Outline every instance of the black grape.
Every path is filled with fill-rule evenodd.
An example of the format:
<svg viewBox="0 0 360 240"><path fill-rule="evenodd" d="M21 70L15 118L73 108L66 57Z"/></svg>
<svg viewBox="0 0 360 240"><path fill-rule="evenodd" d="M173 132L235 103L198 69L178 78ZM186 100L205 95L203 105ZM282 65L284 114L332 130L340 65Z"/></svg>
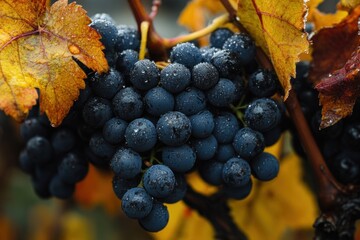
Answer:
<svg viewBox="0 0 360 240"><path fill-rule="evenodd" d="M193 67L197 64L201 62L202 58L202 56L200 50L192 43L187 43L189 42L185 43L181 43L177 45L171 50L170 57L171 62L174 62L182 64L189 68Z"/></svg>
<svg viewBox="0 0 360 240"><path fill-rule="evenodd" d="M115 46L115 50L119 53L125 50L129 49L138 51L140 46L140 39L138 31L134 28L129 26L121 25L117 27L117 33Z"/></svg>
<svg viewBox="0 0 360 240"><path fill-rule="evenodd" d="M230 30L226 28L220 28L211 33L210 38L210 43L212 47L221 48L222 48L226 40L231 37L234 33Z"/></svg>
<svg viewBox="0 0 360 240"><path fill-rule="evenodd" d="M191 123L192 129L192 136L196 138L204 138L210 136L213 131L215 125L214 120L213 114L209 111L205 110L200 112L189 117Z"/></svg>
<svg viewBox="0 0 360 240"><path fill-rule="evenodd" d="M119 199L122 199L124 195L129 189L134 188L140 183L140 179L137 175L135 178L125 179L118 175L114 175L112 183L114 192Z"/></svg>
<svg viewBox="0 0 360 240"><path fill-rule="evenodd" d="M219 144L220 143L231 143L236 133L240 127L239 123L237 119L232 113L227 112L223 112L216 116L215 115L214 121L215 125L214 128L213 133Z"/></svg>
<svg viewBox="0 0 360 240"><path fill-rule="evenodd" d="M144 152L152 149L155 145L157 141L157 136L156 129L152 122L144 118L138 118L129 123L129 124L126 129L125 134L125 139L127 143L128 146L138 152Z"/></svg>
<svg viewBox="0 0 360 240"><path fill-rule="evenodd" d="M231 158L225 163L223 168L222 175L223 180L226 184L226 185L234 187L239 187L244 186L250 181L251 169L248 163L244 160L240 158Z"/></svg>
<svg viewBox="0 0 360 240"><path fill-rule="evenodd" d="M157 232L163 229L167 224L169 220L169 213L166 206L160 203L155 203L154 202L153 207L149 214L145 217L139 220L140 225L146 230L150 232Z"/></svg>
<svg viewBox="0 0 360 240"><path fill-rule="evenodd" d="M55 176L51 181L49 187L50 193L54 196L61 199L67 199L72 196L73 193L75 189L74 184L69 184L64 182L59 176Z"/></svg>
<svg viewBox="0 0 360 240"><path fill-rule="evenodd" d="M127 217L135 219L138 219L146 217L150 212L153 207L153 202L152 197L142 188L136 187L128 190L123 196L121 205L123 210Z"/></svg>
<svg viewBox="0 0 360 240"><path fill-rule="evenodd" d="M126 179L130 179L135 177L140 173L142 165L142 160L140 155L136 152L131 149L124 148L120 148L122 149L117 150L110 162L110 166L114 173Z"/></svg>
<svg viewBox="0 0 360 240"><path fill-rule="evenodd" d="M150 114L157 117L170 111L173 111L175 104L175 100L173 95L162 87L156 87L154 88L149 90L144 97L145 110Z"/></svg>
<svg viewBox="0 0 360 240"><path fill-rule="evenodd" d="M250 193L252 189L253 184L251 178L250 181L243 186L238 187L234 187L226 185L224 186L223 190L226 195L230 198L234 199L239 200L245 199Z"/></svg>
<svg viewBox="0 0 360 240"><path fill-rule="evenodd" d="M200 63L194 66L192 70L192 75L193 85L198 88L202 90L207 90L214 86L219 80L219 74L217 70L212 64L208 63L204 62L206 63Z"/></svg>
<svg viewBox="0 0 360 240"><path fill-rule="evenodd" d="M175 112L169 112L161 116L157 123L156 127L159 140L167 145L174 146L179 146L184 144L189 138L191 134L191 122L183 113L174 111Z"/></svg>
<svg viewBox="0 0 360 240"><path fill-rule="evenodd" d="M58 168L58 174L61 180L66 183L70 184L74 184L80 181L87 175L88 171L88 162L85 160L83 155L73 152L69 152L69 153L65 155L62 159Z"/></svg>
<svg viewBox="0 0 360 240"><path fill-rule="evenodd" d="M191 79L191 74L189 69L182 64L176 63L172 63L167 66L161 71L160 76L160 83L163 88L172 93L178 93L182 91L188 86L189 86Z"/></svg>
<svg viewBox="0 0 360 240"><path fill-rule="evenodd" d="M278 80L276 76L273 72L267 70L261 69L257 70L257 71L250 75L248 82L249 86L249 90L257 97L270 97L275 94L275 93L279 86L278 85Z"/></svg>
<svg viewBox="0 0 360 240"><path fill-rule="evenodd" d="M145 60L140 60L135 63L131 71L130 76L130 80L134 87L140 90L148 90L154 87L158 84L159 79L159 75L160 73L154 62L147 59L143 59Z"/></svg>
<svg viewBox="0 0 360 240"><path fill-rule="evenodd" d="M54 133L51 138L51 143L55 153L59 154L68 152L75 147L76 141L76 137L74 133L69 129L65 128L61 128L55 132Z"/></svg>
<svg viewBox="0 0 360 240"><path fill-rule="evenodd" d="M116 61L116 69L121 72L126 76L129 77L130 74L135 64L138 60L139 59L138 52L130 49L127 49L120 53Z"/></svg>
<svg viewBox="0 0 360 240"><path fill-rule="evenodd" d="M170 194L170 195L165 198L161 199L158 200L162 200L160 201L167 203L175 203L183 199L186 193L187 189L187 185L186 180L183 174L180 174L174 173L176 182L175 183L174 189Z"/></svg>
<svg viewBox="0 0 360 240"><path fill-rule="evenodd" d="M227 79L223 78L221 78L216 85L207 92L207 97L209 101L213 106L220 107L224 107L228 106L235 100L236 88L235 84L231 81Z"/></svg>
<svg viewBox="0 0 360 240"><path fill-rule="evenodd" d="M105 158L108 159L112 157L115 152L115 147L106 141L101 133L102 132L95 132L97 133L93 134L89 142L89 146L92 152L97 156L101 158Z"/></svg>
<svg viewBox="0 0 360 240"><path fill-rule="evenodd" d="M46 138L38 136L36 136L28 140L26 147L26 150L29 158L37 164L42 164L50 162L52 157L53 150L50 143Z"/></svg>
<svg viewBox="0 0 360 240"><path fill-rule="evenodd" d="M274 100L267 98L261 98L252 102L248 107L245 112L244 119L248 126L255 130L262 132L270 130L278 124L280 120L281 116L280 110Z"/></svg>
<svg viewBox="0 0 360 240"><path fill-rule="evenodd" d="M147 192L152 196L156 198L164 198L170 196L175 187L175 182L176 182L174 173L173 172L170 168L164 165L152 165L145 173L143 179L143 184L146 191Z"/></svg>
<svg viewBox="0 0 360 240"><path fill-rule="evenodd" d="M111 118L113 114L112 112L111 103L107 100L103 98L96 97L92 97L86 102L84 107L82 113L83 118L86 124L90 125L91 127L98 128L102 127L105 123L107 121Z"/></svg>
<svg viewBox="0 0 360 240"><path fill-rule="evenodd" d="M219 73L220 77L225 78L231 78L237 74L239 68L241 68L241 61L238 54L235 53L227 50L218 50L213 56L211 60L211 64L215 66Z"/></svg>
<svg viewBox="0 0 360 240"><path fill-rule="evenodd" d="M198 160L202 161L207 160L209 160L214 157L215 154L217 150L218 144L217 140L216 139L213 135L208 136L210 137L198 139L193 139L192 141L192 145L194 149Z"/></svg>
<svg viewBox="0 0 360 240"><path fill-rule="evenodd" d="M96 31L100 33L101 37L102 35L101 41L105 47L105 51L111 52L114 51L116 42L117 42L117 29L113 22L109 21L106 19L95 18L90 25L92 28L96 29Z"/></svg>
<svg viewBox="0 0 360 240"><path fill-rule="evenodd" d="M45 136L45 138L48 134L48 132L45 126L40 122L38 118L32 118L25 120L23 124L21 124L20 129L20 133L22 138L26 141L27 141L31 138L37 136Z"/></svg>
<svg viewBox="0 0 360 240"><path fill-rule="evenodd" d="M271 180L277 176L279 171L279 162L273 155L269 153L263 152L258 156L251 161L251 168L253 172L253 175L258 179L263 181L267 181Z"/></svg>
<svg viewBox="0 0 360 240"><path fill-rule="evenodd" d="M241 157L245 159L251 159L262 153L265 147L265 144L263 135L259 132L253 130L249 128L246 127L239 130L234 137L233 146L235 150L240 156Z"/></svg>
<svg viewBox="0 0 360 240"><path fill-rule="evenodd" d="M225 163L216 161L210 160L212 161L207 161L201 164L199 168L199 173L203 180L212 185L218 186L224 183L222 176L223 168L224 168L224 164Z"/></svg>
<svg viewBox="0 0 360 240"><path fill-rule="evenodd" d="M141 117L144 108L142 99L140 94L136 92L133 88L129 87L120 90L115 96L112 101L113 105L114 114L124 120L129 121L133 120L139 117Z"/></svg>
<svg viewBox="0 0 360 240"><path fill-rule="evenodd" d="M232 36L226 40L222 48L230 51L236 53L239 57L241 64L246 64L250 62L255 56L256 48L254 41L247 35L243 33L239 33L241 34L236 34Z"/></svg>
<svg viewBox="0 0 360 240"><path fill-rule="evenodd" d="M191 115L195 114L204 109L205 109L206 105L206 97L204 93L200 90L196 88L192 87L190 87L176 96L175 101L175 111L178 111L183 113L186 115Z"/></svg>
<svg viewBox="0 0 360 240"><path fill-rule="evenodd" d="M122 75L117 71L111 68L107 74L104 74L100 75L96 73L90 80L90 85L94 93L99 97L110 99L112 99L117 92L122 88L125 83L125 82Z"/></svg>
<svg viewBox="0 0 360 240"><path fill-rule="evenodd" d="M188 171L191 170L195 163L196 159L196 155L192 148L185 144L177 147L173 147L169 146L163 148L162 153L162 159L164 164L174 171L177 172L183 173Z"/></svg>

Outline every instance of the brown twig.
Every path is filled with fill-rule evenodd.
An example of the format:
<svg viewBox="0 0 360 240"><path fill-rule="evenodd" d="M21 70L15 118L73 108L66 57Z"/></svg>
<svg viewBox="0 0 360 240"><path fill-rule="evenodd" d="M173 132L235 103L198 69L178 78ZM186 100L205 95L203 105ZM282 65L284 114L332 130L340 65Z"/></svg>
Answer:
<svg viewBox="0 0 360 240"><path fill-rule="evenodd" d="M149 16L140 0L128 0L128 3L132 11L137 23L139 30L140 33L141 31L140 27L142 22L146 21L150 24L149 26L147 42L149 53L152 59L161 61L162 60L166 60L167 58L167 50L163 43L164 41L157 33L154 28L153 23L153 19Z"/></svg>
<svg viewBox="0 0 360 240"><path fill-rule="evenodd" d="M247 33L247 31L243 26L238 20L238 17L236 11L232 6L230 2L227 0L220 0L222 4L226 10L229 14L229 17L230 19L237 28L242 32Z"/></svg>
<svg viewBox="0 0 360 240"><path fill-rule="evenodd" d="M227 198L222 195L221 193L213 195L209 197L203 195L197 192L189 186L187 192L184 198L185 203L192 208L197 210L199 214L206 218L212 225L215 231L215 240L246 240L247 238L234 222L230 214L230 210L227 204Z"/></svg>
<svg viewBox="0 0 360 240"><path fill-rule="evenodd" d="M151 11L150 15L149 13L149 18L152 20L154 20L158 13L159 7L161 6L162 2L161 0L153 0Z"/></svg>

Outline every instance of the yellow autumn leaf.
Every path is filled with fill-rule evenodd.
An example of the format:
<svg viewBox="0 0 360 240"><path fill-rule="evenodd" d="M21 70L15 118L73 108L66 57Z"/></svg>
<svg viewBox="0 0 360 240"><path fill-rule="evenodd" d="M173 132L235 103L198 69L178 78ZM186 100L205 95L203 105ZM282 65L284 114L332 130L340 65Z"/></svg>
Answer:
<svg viewBox="0 0 360 240"><path fill-rule="evenodd" d="M84 79L87 75L73 59L77 59L90 68L100 72L108 71L108 65L102 50L104 48L100 41L100 35L93 29L89 27L90 19L80 5L63 0L56 1L50 8L47 0L8 0L0 2L0 108L19 121L25 118L30 108L35 105L38 95L35 88L39 90L41 112L45 112L53 125L58 126L67 114L74 101L78 98L79 90L85 87Z"/></svg>
<svg viewBox="0 0 360 240"><path fill-rule="evenodd" d="M355 8L356 6L360 5L360 0L340 0L340 2L338 4L338 8L343 10L350 11L350 10Z"/></svg>
<svg viewBox="0 0 360 240"><path fill-rule="evenodd" d="M65 212L62 205L63 203L59 201L54 201L50 204L39 204L34 206L31 210L28 218L29 226L29 231L26 236L28 240L51 240L55 238L54 233L57 233L56 239L63 240L95 240L95 234L94 227L92 223L87 216L84 216L77 212L67 209ZM0 238L2 239L11 240L7 238Z"/></svg>
<svg viewBox="0 0 360 240"><path fill-rule="evenodd" d="M61 224L61 233L59 237L59 240L95 240L95 236L94 227L88 219L88 218L77 213L73 212L68 212L61 217L60 226Z"/></svg>
<svg viewBox="0 0 360 240"><path fill-rule="evenodd" d="M312 16L315 10L317 10L317 7L324 1L322 0L310 0L306 2L306 3L308 10L307 18L308 22L310 20L311 22Z"/></svg>
<svg viewBox="0 0 360 240"><path fill-rule="evenodd" d="M206 25L207 21L207 17L211 14L216 14L225 10L220 1L221 0L215 0L211 1L205 0L191 0L187 5L181 13L178 20L178 23L188 29L192 32L201 29ZM194 20L194 16L196 16L196 21Z"/></svg>
<svg viewBox="0 0 360 240"><path fill-rule="evenodd" d="M114 193L112 185L113 175L112 173L100 170L96 168L92 165L90 165L88 174L81 182L77 183L74 195L74 200L81 206L87 208L92 208L96 206L103 206L109 215L113 215L118 213L120 205L120 201Z"/></svg>
<svg viewBox="0 0 360 240"><path fill-rule="evenodd" d="M312 17L312 19L311 19L314 24L315 30L318 30L325 27L329 27L341 22L348 14L346 11L343 11L339 10L332 14L326 14L321 12L317 9L314 9Z"/></svg>
<svg viewBox="0 0 360 240"><path fill-rule="evenodd" d="M348 14L346 11L339 10L334 13L324 13L320 11L319 11L317 7L324 1L322 0L311 0L307 2L308 10L308 12L307 21L312 22L314 25L314 30L318 30L325 27L329 27L342 21Z"/></svg>
<svg viewBox="0 0 360 240"><path fill-rule="evenodd" d="M295 65L299 60L299 55L304 52L308 51L309 43L304 28L305 16L307 12L304 0L281 0L277 1L261 0L239 0L237 13L242 24L254 39L257 45L261 47L266 54L270 58L282 86L285 92L284 97L286 100L291 88L290 78L295 76Z"/></svg>

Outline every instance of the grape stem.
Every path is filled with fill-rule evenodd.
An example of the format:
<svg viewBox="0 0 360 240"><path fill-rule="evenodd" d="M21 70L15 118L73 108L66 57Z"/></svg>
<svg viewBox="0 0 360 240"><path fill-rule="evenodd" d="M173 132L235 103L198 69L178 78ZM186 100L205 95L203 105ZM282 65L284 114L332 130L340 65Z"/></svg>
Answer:
<svg viewBox="0 0 360 240"><path fill-rule="evenodd" d="M209 34L221 26L229 22L229 14L224 14L214 19L212 23L206 27L198 31L188 34L179 36L172 38L162 38L155 30L153 23L153 17L149 16L140 0L127 0L131 8L137 23L140 33L144 34L141 27L143 22L149 22L147 37L147 45L151 58L155 60L161 61L166 61L168 57L167 54L168 50L177 44L180 43L194 40ZM144 39L143 35L141 38Z"/></svg>
<svg viewBox="0 0 360 240"><path fill-rule="evenodd" d="M139 55L139 60L143 60L145 58L146 50L147 40L149 28L150 25L148 21L143 21L145 22L142 22L140 27L141 29L141 41Z"/></svg>
<svg viewBox="0 0 360 240"><path fill-rule="evenodd" d="M179 43L191 41L200 38L209 34L221 26L229 22L229 16L228 14L224 14L214 19L211 24L210 24L206 27L198 31L185 35L180 36L170 39L164 39L165 43L168 48L174 46Z"/></svg>
<svg viewBox="0 0 360 240"><path fill-rule="evenodd" d="M197 192L188 185L186 196L185 194L184 201L185 203L192 208L197 210L200 215L207 219L212 225L215 231L215 240L246 240L247 238L234 222L232 217L230 214L230 209L227 203L227 198L220 192L208 197L201 194Z"/></svg>
<svg viewBox="0 0 360 240"><path fill-rule="evenodd" d="M149 14L149 18L152 20L154 20L158 13L159 9L160 5L161 7L162 1L160 0L153 0L152 4L151 13Z"/></svg>
<svg viewBox="0 0 360 240"><path fill-rule="evenodd" d="M153 19L149 16L140 0L128 0L128 3L132 11L138 26L139 30L140 33L141 31L141 23L145 21L150 23L149 24L149 25L147 37L147 46L149 50L149 53L152 59L157 60L162 60L167 59L167 51L166 47L161 43L163 43L163 39L158 35L154 28L153 23Z"/></svg>

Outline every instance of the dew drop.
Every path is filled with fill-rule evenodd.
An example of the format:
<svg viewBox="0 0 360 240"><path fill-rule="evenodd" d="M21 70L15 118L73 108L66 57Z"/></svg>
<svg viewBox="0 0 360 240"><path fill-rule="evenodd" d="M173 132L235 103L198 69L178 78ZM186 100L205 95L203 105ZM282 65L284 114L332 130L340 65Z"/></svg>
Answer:
<svg viewBox="0 0 360 240"><path fill-rule="evenodd" d="M73 54L76 55L80 53L80 49L76 46L72 44L71 43L68 47L69 51Z"/></svg>

